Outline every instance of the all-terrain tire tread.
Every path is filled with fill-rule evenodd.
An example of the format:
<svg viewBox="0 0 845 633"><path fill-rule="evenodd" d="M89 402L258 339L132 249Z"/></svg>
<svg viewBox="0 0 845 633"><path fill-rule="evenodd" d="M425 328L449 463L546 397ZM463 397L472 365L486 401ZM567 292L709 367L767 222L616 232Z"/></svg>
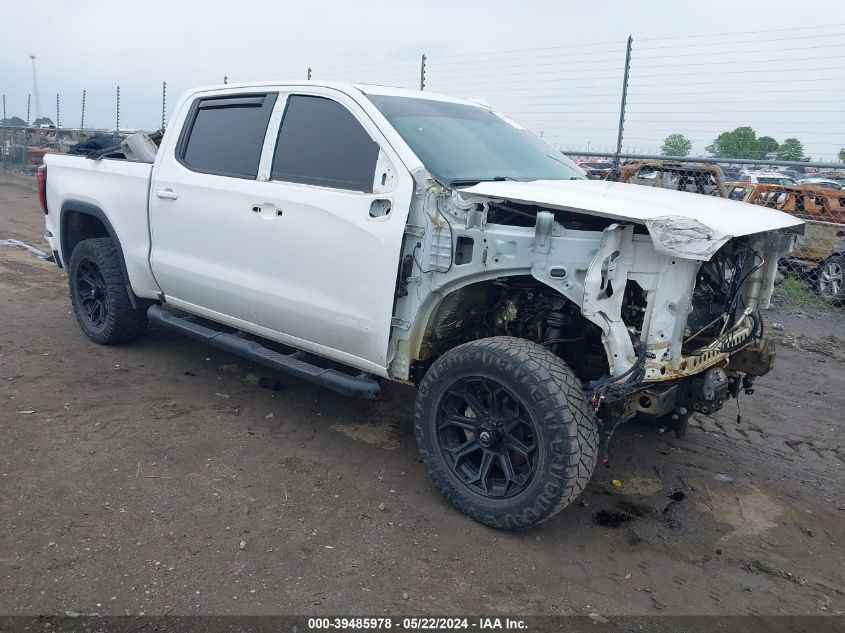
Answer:
<svg viewBox="0 0 845 633"><path fill-rule="evenodd" d="M133 308L128 293L127 284L122 271L120 257L112 238L105 238L92 238L81 241L73 250L68 270L68 279L72 305L78 322L84 333L95 342L107 345L129 341L137 338L143 334L147 327L147 310ZM86 257L96 262L106 283L108 307L108 316L106 326L101 330L93 329L81 314L81 310L74 286L74 275L80 260Z"/></svg>
<svg viewBox="0 0 845 633"><path fill-rule="evenodd" d="M595 417L578 380L563 360L541 345L528 340L511 337L493 337L469 342L447 352L432 365L420 385L415 407L415 433L422 458L438 488L448 501L470 517L497 528L518 529L532 526L547 520L574 501L587 485L592 475L598 457L599 437ZM431 391L441 374L458 363L474 363L485 365L499 364L513 373L514 377L526 387L532 398L531 405L537 420L552 437L552 454L554 458L543 491L529 509L516 516L506 511L485 514L474 505L471 494L455 488L426 434L427 407L433 406Z"/></svg>

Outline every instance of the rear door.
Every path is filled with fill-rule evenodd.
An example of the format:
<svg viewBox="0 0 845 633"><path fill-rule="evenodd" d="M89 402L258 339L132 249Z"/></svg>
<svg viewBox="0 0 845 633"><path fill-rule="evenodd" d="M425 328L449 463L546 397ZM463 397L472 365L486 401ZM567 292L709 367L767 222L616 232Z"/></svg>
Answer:
<svg viewBox="0 0 845 633"><path fill-rule="evenodd" d="M255 289L253 300L258 322L299 346L383 374L386 363L401 245L413 190L413 180L366 111L348 95L328 88L307 87L279 96L285 110L269 156L269 181L258 183L257 212L249 229L250 243L258 255L252 273Z"/></svg>
<svg viewBox="0 0 845 633"><path fill-rule="evenodd" d="M226 316L245 322L254 322L255 314L250 298L255 293L253 236L249 226L256 221L251 210L263 147L278 93L262 91L201 97L194 101L185 119L178 142L162 149L166 154L159 160L152 176L149 207L152 244L150 258L152 271L169 302L189 310L215 317Z"/></svg>

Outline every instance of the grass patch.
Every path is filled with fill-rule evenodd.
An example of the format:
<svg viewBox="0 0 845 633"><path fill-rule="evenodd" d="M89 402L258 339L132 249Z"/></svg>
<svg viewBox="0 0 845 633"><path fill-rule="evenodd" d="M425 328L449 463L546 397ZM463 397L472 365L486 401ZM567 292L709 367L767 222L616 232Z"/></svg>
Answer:
<svg viewBox="0 0 845 633"><path fill-rule="evenodd" d="M781 283L776 286L774 292L775 296L780 298L788 305L792 307L822 309L831 307L829 302L817 294L808 282L800 278L795 273L790 273Z"/></svg>

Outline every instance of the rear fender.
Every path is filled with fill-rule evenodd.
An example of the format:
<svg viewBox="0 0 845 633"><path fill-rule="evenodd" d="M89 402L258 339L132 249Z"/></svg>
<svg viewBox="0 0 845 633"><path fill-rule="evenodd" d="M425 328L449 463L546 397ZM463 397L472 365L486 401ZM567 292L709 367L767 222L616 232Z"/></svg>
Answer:
<svg viewBox="0 0 845 633"><path fill-rule="evenodd" d="M63 262L68 266L74 249L78 242L91 237L110 237L114 243L120 259L120 266L128 296L133 308L148 306L151 302L140 298L136 296L129 282L129 278L121 243L110 221L102 209L88 203L77 201L67 201L61 206L60 217L60 238L58 251ZM99 232L92 234L83 234L76 240L71 225L71 219L76 213L94 218L102 225L106 235L99 234Z"/></svg>

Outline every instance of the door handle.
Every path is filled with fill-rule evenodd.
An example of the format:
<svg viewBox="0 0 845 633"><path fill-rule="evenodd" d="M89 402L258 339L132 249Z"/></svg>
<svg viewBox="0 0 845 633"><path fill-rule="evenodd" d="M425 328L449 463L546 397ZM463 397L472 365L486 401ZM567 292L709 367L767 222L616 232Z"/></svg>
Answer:
<svg viewBox="0 0 845 633"><path fill-rule="evenodd" d="M256 204L252 205L251 209L253 213L259 213L266 212L270 215L281 216L283 215L283 210L279 207L272 203L266 203L260 204Z"/></svg>
<svg viewBox="0 0 845 633"><path fill-rule="evenodd" d="M156 196L159 198L176 200L179 197L177 192L176 192L171 189L167 188L168 189L158 190L156 192Z"/></svg>

